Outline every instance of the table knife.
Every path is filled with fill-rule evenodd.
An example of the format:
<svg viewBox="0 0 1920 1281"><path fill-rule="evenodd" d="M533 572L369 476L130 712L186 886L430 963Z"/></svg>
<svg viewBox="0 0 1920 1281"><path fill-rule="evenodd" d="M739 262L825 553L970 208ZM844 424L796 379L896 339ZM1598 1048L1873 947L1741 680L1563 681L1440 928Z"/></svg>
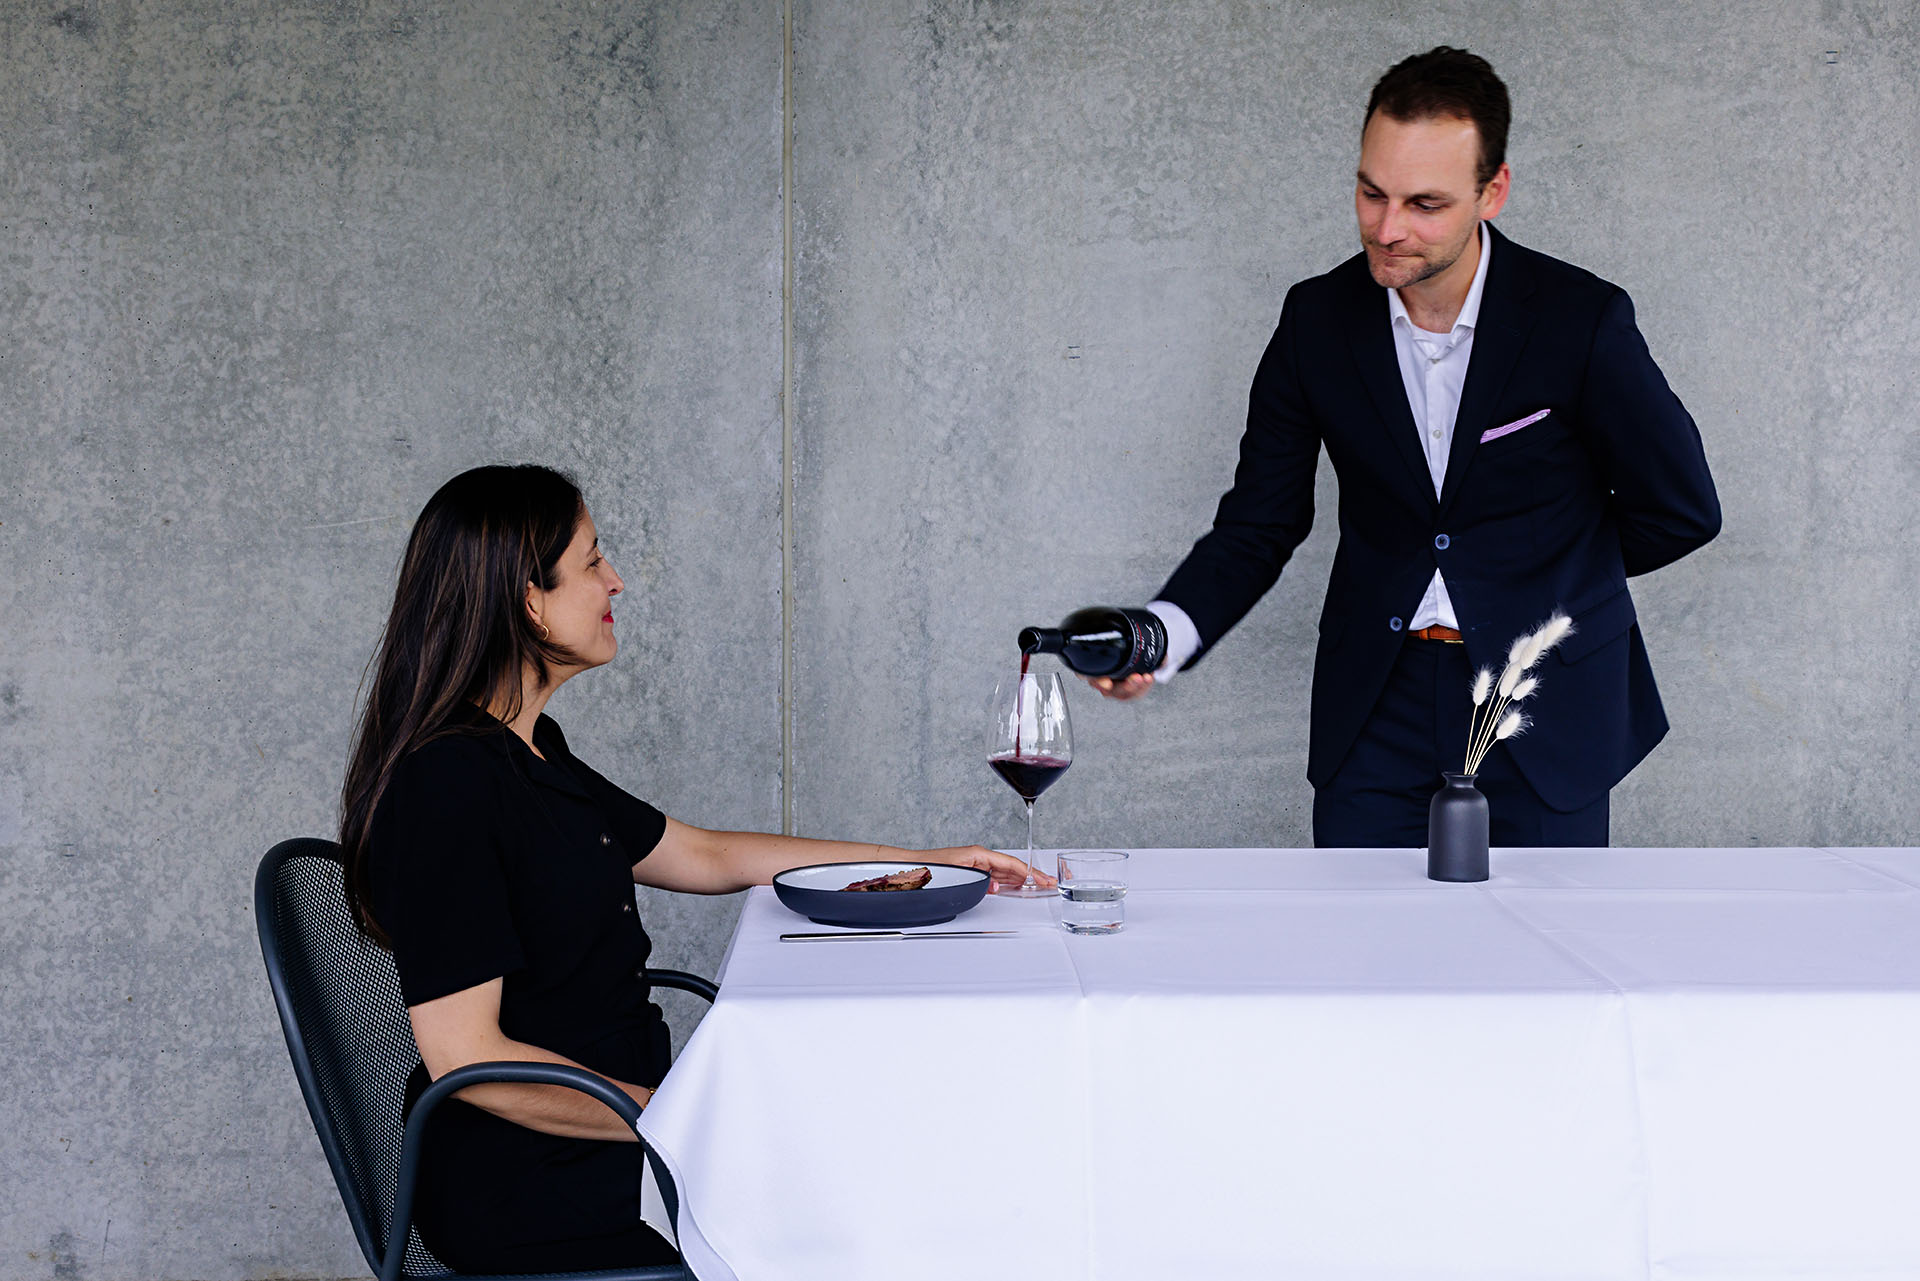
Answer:
<svg viewBox="0 0 1920 1281"><path fill-rule="evenodd" d="M900 930L877 930L873 931L850 931L783 933L779 937L782 942L801 942L834 940L885 941L922 939L1000 937L1011 937L1018 932L1013 930L971 930L912 933Z"/></svg>

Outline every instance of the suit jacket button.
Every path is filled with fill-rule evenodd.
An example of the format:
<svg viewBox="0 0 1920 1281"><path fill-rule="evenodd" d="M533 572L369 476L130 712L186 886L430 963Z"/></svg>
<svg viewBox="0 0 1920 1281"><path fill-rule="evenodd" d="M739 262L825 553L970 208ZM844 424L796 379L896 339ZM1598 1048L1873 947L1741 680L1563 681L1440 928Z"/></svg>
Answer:
<svg viewBox="0 0 1920 1281"><path fill-rule="evenodd" d="M626 902L622 904L621 909L623 913L631 913L633 909L633 904L630 902Z"/></svg>
<svg viewBox="0 0 1920 1281"><path fill-rule="evenodd" d="M1403 626L1403 620L1397 616L1390 619L1388 624L1391 630L1397 632L1401 630Z"/></svg>
<svg viewBox="0 0 1920 1281"><path fill-rule="evenodd" d="M1436 536L1434 540L1435 549L1444 550L1450 546L1450 540L1449 536L1443 533Z"/></svg>
<svg viewBox="0 0 1920 1281"><path fill-rule="evenodd" d="M602 833L599 837L599 842L603 847L612 845L612 839L610 834Z"/></svg>

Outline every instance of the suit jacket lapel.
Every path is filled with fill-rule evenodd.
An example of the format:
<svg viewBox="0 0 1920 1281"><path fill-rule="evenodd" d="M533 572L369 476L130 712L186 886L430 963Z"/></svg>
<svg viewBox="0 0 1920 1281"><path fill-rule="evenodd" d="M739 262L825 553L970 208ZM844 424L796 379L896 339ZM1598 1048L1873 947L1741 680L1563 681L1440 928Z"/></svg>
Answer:
<svg viewBox="0 0 1920 1281"><path fill-rule="evenodd" d="M1445 513L1457 494L1483 431L1491 427L1495 404L1509 379L1535 320L1531 303L1532 279L1516 247L1489 226L1490 239L1499 242L1490 262L1473 337L1473 346L1456 418L1439 505Z"/></svg>
<svg viewBox="0 0 1920 1281"><path fill-rule="evenodd" d="M1355 260L1358 278L1346 293L1346 314L1343 321L1360 377L1376 409L1383 434L1407 464L1414 487L1430 504L1435 501L1432 479L1419 443L1419 431L1413 420L1397 358L1384 291L1372 281L1363 256Z"/></svg>

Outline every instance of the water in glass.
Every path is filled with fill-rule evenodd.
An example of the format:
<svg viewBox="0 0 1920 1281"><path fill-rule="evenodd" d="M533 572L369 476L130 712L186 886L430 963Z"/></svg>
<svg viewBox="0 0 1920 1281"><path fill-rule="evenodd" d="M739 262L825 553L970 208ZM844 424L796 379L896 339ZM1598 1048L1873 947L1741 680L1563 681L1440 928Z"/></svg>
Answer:
<svg viewBox="0 0 1920 1281"><path fill-rule="evenodd" d="M1108 881L1077 880L1060 883L1061 924L1070 932L1077 934L1110 934L1123 929L1126 885Z"/></svg>
<svg viewBox="0 0 1920 1281"><path fill-rule="evenodd" d="M1128 854L1122 851L1102 850L1067 850L1058 854L1059 919L1064 928L1075 934L1088 935L1113 934L1124 926L1124 903L1128 882Z"/></svg>

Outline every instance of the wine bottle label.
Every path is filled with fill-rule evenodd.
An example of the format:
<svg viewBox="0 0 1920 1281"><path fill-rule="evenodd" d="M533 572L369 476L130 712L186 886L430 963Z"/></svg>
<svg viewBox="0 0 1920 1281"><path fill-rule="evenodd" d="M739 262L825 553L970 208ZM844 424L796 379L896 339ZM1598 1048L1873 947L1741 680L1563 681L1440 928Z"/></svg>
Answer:
<svg viewBox="0 0 1920 1281"><path fill-rule="evenodd" d="M1164 663L1167 642L1164 624L1149 611L1129 608L1120 611L1127 621L1132 631L1133 644L1126 674L1136 673L1149 674L1157 670Z"/></svg>

